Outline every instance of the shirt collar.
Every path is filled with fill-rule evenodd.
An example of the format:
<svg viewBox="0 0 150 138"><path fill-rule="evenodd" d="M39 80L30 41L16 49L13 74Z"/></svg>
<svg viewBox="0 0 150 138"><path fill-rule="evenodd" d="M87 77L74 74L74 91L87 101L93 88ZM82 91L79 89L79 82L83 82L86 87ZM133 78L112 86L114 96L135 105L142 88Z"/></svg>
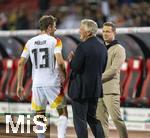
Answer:
<svg viewBox="0 0 150 138"><path fill-rule="evenodd" d="M120 43L116 40L113 40L112 42L107 45L104 43L107 49L107 50L111 47L117 44L118 44Z"/></svg>

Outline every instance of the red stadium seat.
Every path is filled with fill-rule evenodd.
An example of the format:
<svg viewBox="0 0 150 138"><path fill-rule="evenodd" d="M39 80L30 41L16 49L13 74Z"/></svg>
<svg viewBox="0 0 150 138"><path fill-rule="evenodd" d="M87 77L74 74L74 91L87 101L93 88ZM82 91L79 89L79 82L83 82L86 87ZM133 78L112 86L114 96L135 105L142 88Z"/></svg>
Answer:
<svg viewBox="0 0 150 138"><path fill-rule="evenodd" d="M143 107L150 107L150 59L147 59L146 64L146 77L143 84L140 96L134 99L133 99L131 104L134 106Z"/></svg>
<svg viewBox="0 0 150 138"><path fill-rule="evenodd" d="M17 94L16 96L17 84L17 76L18 68L17 70L18 66L18 63L19 59L16 59L13 61L14 65L14 69L13 67L14 71L14 74L10 80L8 90L8 95L7 93L8 98L12 100L13 101L17 101L18 99Z"/></svg>
<svg viewBox="0 0 150 138"><path fill-rule="evenodd" d="M125 84L126 83L129 72L128 63L126 60L122 65L121 67L120 78L121 94L122 95L123 95L123 91Z"/></svg>
<svg viewBox="0 0 150 138"><path fill-rule="evenodd" d="M130 58L128 62L129 72L129 74L127 78L126 83L124 86L123 93L121 99L129 100L131 97L131 99L136 97L136 96L138 89L138 88L142 81L143 64L143 60L140 58L135 59L131 58ZM122 105L125 103L121 103ZM123 102L125 101L120 101Z"/></svg>
<svg viewBox="0 0 150 138"><path fill-rule="evenodd" d="M9 59L3 59L2 62L2 76L0 80L0 100L4 101L6 97L4 97L8 94L8 90L7 92L9 85L9 84L13 75L14 71L13 73L13 60Z"/></svg>

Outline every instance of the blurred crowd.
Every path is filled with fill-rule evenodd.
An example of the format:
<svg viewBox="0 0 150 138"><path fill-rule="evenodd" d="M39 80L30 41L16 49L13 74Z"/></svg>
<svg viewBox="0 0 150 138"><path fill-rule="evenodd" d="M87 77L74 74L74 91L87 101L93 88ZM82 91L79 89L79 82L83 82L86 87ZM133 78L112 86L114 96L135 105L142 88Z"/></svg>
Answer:
<svg viewBox="0 0 150 138"><path fill-rule="evenodd" d="M96 21L98 23L99 27L102 27L102 24L106 21L111 21L115 23L116 23L117 27L133 27L146 26L150 26L150 0L59 0L59 2L56 0L35 0L29 1L31 0L22 1L18 2L19 0L0 0L0 30L15 30L34 29L38 29L38 21L40 16L44 14L51 14L55 16L58 20L57 23L57 28L63 28L61 29L70 28L78 28L81 19L86 18L92 19ZM14 6L9 6L12 2L13 1L17 3L11 5L13 5Z"/></svg>

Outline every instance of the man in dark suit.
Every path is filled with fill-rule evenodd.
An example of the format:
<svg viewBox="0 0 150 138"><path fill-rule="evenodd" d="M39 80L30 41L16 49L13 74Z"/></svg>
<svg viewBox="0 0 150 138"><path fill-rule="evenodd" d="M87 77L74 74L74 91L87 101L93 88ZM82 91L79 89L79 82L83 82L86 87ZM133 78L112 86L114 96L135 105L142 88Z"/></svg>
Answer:
<svg viewBox="0 0 150 138"><path fill-rule="evenodd" d="M72 70L72 72L70 76L69 88L68 95L71 99L72 108L73 112L73 117L75 129L78 138L88 138L87 123L88 123L92 131L95 138L104 138L104 133L100 122L96 118L96 110L97 106L98 98L103 96L103 92L102 87L101 78L106 66L107 58L107 50L104 45L100 42L96 36L96 31L97 33L98 28L97 24L93 20L85 19L81 21L80 30L80 38L82 41L76 50L75 54L71 53L70 53L69 57L70 61L70 66Z"/></svg>

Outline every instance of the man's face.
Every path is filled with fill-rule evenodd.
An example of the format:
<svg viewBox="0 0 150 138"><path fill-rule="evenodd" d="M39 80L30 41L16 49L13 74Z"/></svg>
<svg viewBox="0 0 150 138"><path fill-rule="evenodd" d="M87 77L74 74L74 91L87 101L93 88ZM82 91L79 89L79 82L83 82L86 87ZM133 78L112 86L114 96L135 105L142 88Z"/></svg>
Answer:
<svg viewBox="0 0 150 138"><path fill-rule="evenodd" d="M50 35L54 36L54 34L56 30L56 23L53 23L55 24L51 27L49 28L51 28L50 31Z"/></svg>
<svg viewBox="0 0 150 138"><path fill-rule="evenodd" d="M111 26L103 26L102 30L102 34L104 41L109 43L114 40L115 36L115 32L113 31Z"/></svg>
<svg viewBox="0 0 150 138"><path fill-rule="evenodd" d="M80 37L81 41L85 41L87 38L89 34L88 31L85 30L85 26L81 24L80 27Z"/></svg>

